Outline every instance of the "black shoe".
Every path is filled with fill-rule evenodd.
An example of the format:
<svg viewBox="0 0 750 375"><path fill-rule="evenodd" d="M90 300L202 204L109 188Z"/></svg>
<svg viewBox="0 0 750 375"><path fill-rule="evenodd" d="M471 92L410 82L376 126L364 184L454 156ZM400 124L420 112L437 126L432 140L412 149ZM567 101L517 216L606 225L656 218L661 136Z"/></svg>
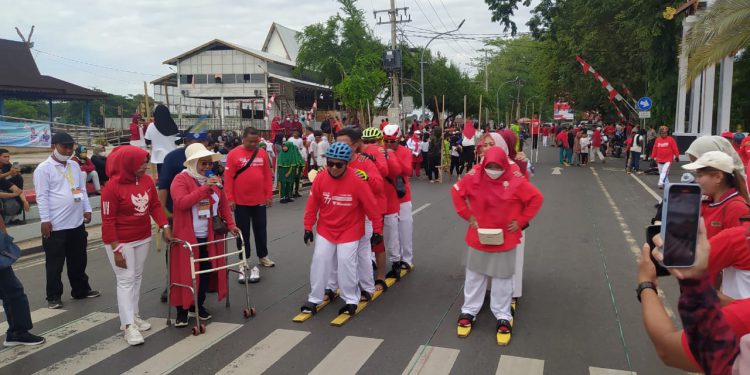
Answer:
<svg viewBox="0 0 750 375"><path fill-rule="evenodd" d="M75 299L80 299L95 298L100 297L101 293L99 291L93 290L91 290L84 294L84 295L73 297Z"/></svg>
<svg viewBox="0 0 750 375"><path fill-rule="evenodd" d="M208 320L212 319L212 316L203 306L199 307L199 319L202 320ZM195 317L195 311L194 307L191 307L189 311L188 316L193 317Z"/></svg>
<svg viewBox="0 0 750 375"><path fill-rule="evenodd" d="M58 300L54 300L48 301L48 308L53 309L58 309L62 307L63 305L63 304L60 299L56 299Z"/></svg>
<svg viewBox="0 0 750 375"><path fill-rule="evenodd" d="M298 198L303 197L297 192L296 193L295 192L293 196L294 198Z"/></svg>
<svg viewBox="0 0 750 375"><path fill-rule="evenodd" d="M43 337L32 334L28 332L20 333L7 336L4 342L4 346L8 347L19 346L26 346L41 345L47 340Z"/></svg>
<svg viewBox="0 0 750 375"><path fill-rule="evenodd" d="M183 309L181 309L177 311L177 316L175 320L175 327L181 328L182 327L186 327L188 324L188 311Z"/></svg>
<svg viewBox="0 0 750 375"><path fill-rule="evenodd" d="M166 288L162 293L160 298L161 302L166 303L168 299L168 295L167 294L168 292Z"/></svg>
<svg viewBox="0 0 750 375"><path fill-rule="evenodd" d="M284 198L280 200L280 203L283 204L289 203L289 199L285 198Z"/></svg>
<svg viewBox="0 0 750 375"><path fill-rule="evenodd" d="M351 316L355 315L356 314L357 306L356 304L347 304L339 310L339 314L347 314Z"/></svg>

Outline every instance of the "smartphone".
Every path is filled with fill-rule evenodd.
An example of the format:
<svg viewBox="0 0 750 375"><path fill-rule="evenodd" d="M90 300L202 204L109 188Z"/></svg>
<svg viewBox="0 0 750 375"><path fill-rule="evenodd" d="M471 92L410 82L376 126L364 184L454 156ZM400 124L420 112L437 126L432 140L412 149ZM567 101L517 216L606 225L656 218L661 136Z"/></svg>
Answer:
<svg viewBox="0 0 750 375"><path fill-rule="evenodd" d="M688 184L676 183L667 185L664 195L664 204L662 214L662 221L661 236L664 241L663 250L663 265L668 268L689 267L694 265L697 242L702 194L700 186L696 184Z"/></svg>
<svg viewBox="0 0 750 375"><path fill-rule="evenodd" d="M646 227L646 240L651 250L655 249L657 247L653 241L653 237L661 232L661 225L651 225ZM669 276L670 274L668 270L650 254L649 254L652 262L655 266L658 277Z"/></svg>

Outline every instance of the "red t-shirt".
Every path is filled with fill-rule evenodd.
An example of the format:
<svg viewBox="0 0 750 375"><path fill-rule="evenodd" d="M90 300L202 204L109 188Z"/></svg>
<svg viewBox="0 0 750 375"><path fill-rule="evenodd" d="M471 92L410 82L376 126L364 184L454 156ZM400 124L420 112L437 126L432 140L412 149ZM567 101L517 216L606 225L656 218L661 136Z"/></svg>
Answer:
<svg viewBox="0 0 750 375"><path fill-rule="evenodd" d="M651 155L658 163L665 163L674 161L675 158L679 156L679 151L675 140L670 136L665 137L657 137L654 143Z"/></svg>
<svg viewBox="0 0 750 375"><path fill-rule="evenodd" d="M750 208L748 205L735 189L730 189L717 203L710 200L703 201L701 209L701 214L704 219L707 232L707 237L710 239L725 229L740 226L740 217L750 214Z"/></svg>
<svg viewBox="0 0 750 375"><path fill-rule="evenodd" d="M403 146L399 145L395 153L396 158L401 166L400 174L404 179L406 189L406 193L403 197L399 199L399 203L403 203L411 201L412 198L411 195L410 183L409 178L412 173L413 169L411 151L407 148Z"/></svg>
<svg viewBox="0 0 750 375"><path fill-rule="evenodd" d="M259 148L256 156L252 163L252 165L235 178L235 174L249 161L255 151L247 150L244 146L240 145L229 152L226 163L224 180L225 186L225 190L228 201L245 206L251 206L264 205L273 195L273 181L271 169L268 163L269 159L265 149Z"/></svg>
<svg viewBox="0 0 750 375"><path fill-rule="evenodd" d="M548 127L543 127L542 132L544 136L548 136L550 132L550 128Z"/></svg>

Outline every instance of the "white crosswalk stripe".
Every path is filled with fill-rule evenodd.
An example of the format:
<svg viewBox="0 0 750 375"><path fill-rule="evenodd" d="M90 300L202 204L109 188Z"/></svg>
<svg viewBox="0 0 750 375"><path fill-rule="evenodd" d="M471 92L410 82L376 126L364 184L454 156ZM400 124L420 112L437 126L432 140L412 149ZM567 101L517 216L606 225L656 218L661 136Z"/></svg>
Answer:
<svg viewBox="0 0 750 375"><path fill-rule="evenodd" d="M135 367L129 370L126 374L165 374L169 373L223 339L241 327L242 326L237 324L221 323L215 322L208 325L205 333L197 336L189 336L167 348Z"/></svg>
<svg viewBox="0 0 750 375"><path fill-rule="evenodd" d="M592 375L637 375L637 373L635 372L626 371L620 370L608 369L593 367L589 367L589 374Z"/></svg>
<svg viewBox="0 0 750 375"><path fill-rule="evenodd" d="M124 339L122 333L118 333L75 354L46 368L35 373L36 374L71 374L78 373L93 366L102 361L130 347ZM142 332L143 337L146 338L159 332L166 328L166 319L160 318L152 318L147 321L153 325L150 330Z"/></svg>
<svg viewBox="0 0 750 375"><path fill-rule="evenodd" d="M283 329L277 329L217 373L222 375L237 374L244 374L248 375L257 374L262 374L288 352L310 334L309 332Z"/></svg>
<svg viewBox="0 0 750 375"><path fill-rule="evenodd" d="M339 375L356 374L359 370L378 347L382 343L383 339L377 339L352 336L347 336L309 373L312 375L335 374Z"/></svg>
<svg viewBox="0 0 750 375"><path fill-rule="evenodd" d="M58 315L67 311L62 309L56 309L42 308L31 312L31 318L33 323L37 323L44 320ZM4 335L9 327L7 321L0 323L0 335Z"/></svg>
<svg viewBox="0 0 750 375"><path fill-rule="evenodd" d="M36 352L42 350L71 337L86 331L117 317L118 315L113 313L95 312L47 332L43 335L47 340L45 345L31 346L20 346L8 348L0 352L0 368L7 366Z"/></svg>
<svg viewBox="0 0 750 375"><path fill-rule="evenodd" d="M498 367L495 375L542 375L544 368L544 360L519 357L507 355L502 355L499 360Z"/></svg>
<svg viewBox="0 0 750 375"><path fill-rule="evenodd" d="M433 374L437 375L444 374L449 374L457 358L460 351L456 349L452 349L446 348L421 345L415 353L402 375L417 374Z"/></svg>

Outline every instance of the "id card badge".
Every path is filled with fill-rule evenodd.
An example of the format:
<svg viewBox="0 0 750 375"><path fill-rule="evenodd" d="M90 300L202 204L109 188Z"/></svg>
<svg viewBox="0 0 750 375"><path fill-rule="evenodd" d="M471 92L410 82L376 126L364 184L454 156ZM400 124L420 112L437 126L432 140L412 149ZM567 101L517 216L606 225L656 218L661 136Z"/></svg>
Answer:
<svg viewBox="0 0 750 375"><path fill-rule="evenodd" d="M72 190L72 191L74 202L81 202L83 198L83 196L82 192L80 188L75 188L70 190Z"/></svg>
<svg viewBox="0 0 750 375"><path fill-rule="evenodd" d="M198 207L198 215L200 219L208 219L210 216L210 202L208 199L204 199L199 202Z"/></svg>

